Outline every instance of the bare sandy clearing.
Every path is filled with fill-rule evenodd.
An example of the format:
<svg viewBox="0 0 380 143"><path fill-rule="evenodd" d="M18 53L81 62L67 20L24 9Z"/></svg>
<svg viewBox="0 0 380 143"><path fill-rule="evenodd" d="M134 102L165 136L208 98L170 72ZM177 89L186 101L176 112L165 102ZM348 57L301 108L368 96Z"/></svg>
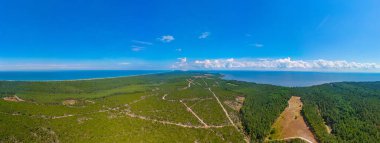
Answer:
<svg viewBox="0 0 380 143"><path fill-rule="evenodd" d="M66 114L62 116L54 116L50 119L58 119L63 118L76 116L74 115L70 114Z"/></svg>
<svg viewBox="0 0 380 143"><path fill-rule="evenodd" d="M88 103L95 104L95 101L87 100L85 100L85 103Z"/></svg>
<svg viewBox="0 0 380 143"><path fill-rule="evenodd" d="M205 74L203 75L193 76L193 78L208 78L214 76L211 74Z"/></svg>
<svg viewBox="0 0 380 143"><path fill-rule="evenodd" d="M332 130L332 128L330 126L326 125L325 124L326 129L329 134L331 134Z"/></svg>
<svg viewBox="0 0 380 143"><path fill-rule="evenodd" d="M229 85L234 86L238 86L238 85L230 83L226 83Z"/></svg>
<svg viewBox="0 0 380 143"><path fill-rule="evenodd" d="M70 100L65 100L61 103L64 105L75 105L77 102L77 100L69 99Z"/></svg>
<svg viewBox="0 0 380 143"><path fill-rule="evenodd" d="M235 101L224 101L225 104L232 109L236 111L240 111L241 107L242 108L244 100L246 99L243 97L238 96L238 97L235 98Z"/></svg>
<svg viewBox="0 0 380 143"><path fill-rule="evenodd" d="M15 95L12 97L4 97L3 100L13 102L23 102L24 100Z"/></svg>
<svg viewBox="0 0 380 143"><path fill-rule="evenodd" d="M317 143L317 142L313 134L310 130L305 121L303 117L300 113L303 105L301 101L301 98L296 96L292 96L288 102L288 107L282 112L280 116L276 121L273 127L275 131L275 133L271 135L270 135L269 139L272 140L284 140L294 138L299 138L304 140L308 142Z"/></svg>

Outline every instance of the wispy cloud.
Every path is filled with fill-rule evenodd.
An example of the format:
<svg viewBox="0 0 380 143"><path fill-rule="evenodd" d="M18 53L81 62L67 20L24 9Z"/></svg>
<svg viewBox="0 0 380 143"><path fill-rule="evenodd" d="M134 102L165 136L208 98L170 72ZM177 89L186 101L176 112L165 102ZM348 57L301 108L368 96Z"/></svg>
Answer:
<svg viewBox="0 0 380 143"><path fill-rule="evenodd" d="M145 47L138 46L134 45L132 45L131 48L132 51L137 52L143 50Z"/></svg>
<svg viewBox="0 0 380 143"><path fill-rule="evenodd" d="M176 51L181 52L183 50L181 48L177 48Z"/></svg>
<svg viewBox="0 0 380 143"><path fill-rule="evenodd" d="M197 38L201 39L205 39L210 36L211 33L209 32L205 32L201 33L201 35Z"/></svg>
<svg viewBox="0 0 380 143"><path fill-rule="evenodd" d="M380 64L374 63L368 63L350 62L343 60L334 61L324 60L323 59L306 61L302 60L292 60L291 58L273 59L239 59L230 58L226 59L211 59L197 60L193 61L191 66L196 69L206 69L241 70L290 70L313 71L380 71Z"/></svg>
<svg viewBox="0 0 380 143"><path fill-rule="evenodd" d="M265 45L258 43L254 43L256 44L251 44L249 45L257 48L260 48L264 46Z"/></svg>
<svg viewBox="0 0 380 143"><path fill-rule="evenodd" d="M171 35L165 35L159 38L158 39L163 42L168 43L176 39Z"/></svg>
<svg viewBox="0 0 380 143"><path fill-rule="evenodd" d="M153 45L153 43L149 42L142 41L136 40L132 40L133 43L138 44L149 45Z"/></svg>
<svg viewBox="0 0 380 143"><path fill-rule="evenodd" d="M330 16L331 15L328 15L323 18L325 19L322 19L322 20L318 25L316 28L316 30L318 30L325 25L325 23L329 20Z"/></svg>
<svg viewBox="0 0 380 143"><path fill-rule="evenodd" d="M177 58L178 61L176 63L171 66L171 68L175 69L186 70L188 69L188 65L187 58L185 57L181 57L183 58Z"/></svg>
<svg viewBox="0 0 380 143"><path fill-rule="evenodd" d="M119 63L119 65L130 65L130 63L128 62L123 62Z"/></svg>

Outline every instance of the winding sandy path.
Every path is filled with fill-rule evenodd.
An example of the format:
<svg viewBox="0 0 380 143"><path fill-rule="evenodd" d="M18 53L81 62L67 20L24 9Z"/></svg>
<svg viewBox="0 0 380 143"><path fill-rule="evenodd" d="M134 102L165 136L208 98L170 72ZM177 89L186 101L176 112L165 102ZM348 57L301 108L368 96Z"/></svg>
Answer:
<svg viewBox="0 0 380 143"><path fill-rule="evenodd" d="M204 122L184 101L197 101L210 100L214 99L212 97L206 98L182 99L184 100L169 100L165 98L169 95L165 93L162 97L162 100L176 102L180 102L186 107L187 111L194 115L202 125L190 125L182 123L175 122L162 120L153 119L145 116L138 115L132 112L127 108L128 109L122 109L119 107L102 109L97 111L90 112L79 114L65 114L61 116L33 115L38 118L51 119L59 119L84 115L94 114L103 112L107 112L116 111L115 113L125 115L129 117L144 120L158 123L163 124L172 125L187 128L205 129L216 128L230 127L232 126L237 129L237 131L244 134L244 133L240 131L238 127L235 124L219 99L216 95L211 89L212 88L208 88L208 89L213 95L224 112L230 123L231 124L221 125L209 125ZM155 93L157 94L153 94L142 96L140 98L129 103L124 105L128 107L128 104L133 104L141 101L144 100L149 97L153 96L157 96L159 94ZM199 86L203 87L201 84L192 80L187 79L188 83L187 87L184 88L190 88L191 84L196 85L198 84ZM3 114L12 115L14 114L4 112L0 112L0 114ZM204 79L202 79L205 84L207 89L208 84L206 83Z"/></svg>
<svg viewBox="0 0 380 143"><path fill-rule="evenodd" d="M212 126L214 125L209 126L205 127L207 126L198 126L186 125L181 123L177 123L168 121L164 121L160 120L152 119L142 116L138 115L136 115L132 113L125 112L126 115L130 117L137 118L144 120L152 121L153 122L157 122L163 124L175 125L178 126L186 128L200 128L204 129L211 128L219 128L228 127L226 126Z"/></svg>
<svg viewBox="0 0 380 143"><path fill-rule="evenodd" d="M205 81L202 77L202 79L206 86L208 86L207 82L205 82Z"/></svg>
<svg viewBox="0 0 380 143"><path fill-rule="evenodd" d="M162 98L162 100L166 100L165 97L169 94L165 94Z"/></svg>
<svg viewBox="0 0 380 143"><path fill-rule="evenodd" d="M227 111L222 104L219 99L216 95L211 89L212 88L208 88L209 90L213 95L216 99L219 104L223 110L228 119L233 126L239 131L238 127L237 127L230 117Z"/></svg>
<svg viewBox="0 0 380 143"><path fill-rule="evenodd" d="M184 103L181 99L180 102L187 108L187 112L188 111L194 115L199 121L201 123L205 126L204 127L208 128L208 125L194 112L193 111L190 107L188 107L186 103Z"/></svg>
<svg viewBox="0 0 380 143"><path fill-rule="evenodd" d="M227 111L222 104L219 99L216 95L211 89L212 88L208 88L209 90L213 95L216 99L219 104L223 110L228 119L232 125L234 127L235 127L236 130L244 136L244 141L248 143L249 143L250 138L249 140L249 138L243 131L239 130L239 129L232 120Z"/></svg>
<svg viewBox="0 0 380 143"><path fill-rule="evenodd" d="M54 116L50 119L58 119L62 118L71 117L75 115L70 114L69 115L59 116Z"/></svg>
<svg viewBox="0 0 380 143"><path fill-rule="evenodd" d="M188 88L192 87L191 86L191 84L195 85L195 83L192 83L194 82L190 79L191 80L187 79L186 79L188 82Z"/></svg>
<svg viewBox="0 0 380 143"><path fill-rule="evenodd" d="M270 140L271 141L282 141L296 139L300 139L309 143L315 143L305 138L301 137L289 137L287 138L282 139L278 139Z"/></svg>

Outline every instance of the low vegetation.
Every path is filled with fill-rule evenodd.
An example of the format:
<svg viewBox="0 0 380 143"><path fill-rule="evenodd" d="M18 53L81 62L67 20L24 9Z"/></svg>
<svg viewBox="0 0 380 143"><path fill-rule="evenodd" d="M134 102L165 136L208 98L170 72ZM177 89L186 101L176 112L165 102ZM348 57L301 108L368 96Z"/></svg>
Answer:
<svg viewBox="0 0 380 143"><path fill-rule="evenodd" d="M300 96L303 103L302 114L318 141L323 142L375 142L380 140L380 82L360 83L335 83L303 88L291 88L229 80L223 80L219 74L208 74L200 72L172 72L166 73L129 77L89 80L67 81L33 82L0 81L0 142L249 142L264 142L271 133L271 128L276 120L288 105L288 100L293 96ZM269 142L304 142L298 138L290 140L274 140ZM326 126L331 127L332 131L329 133Z"/></svg>

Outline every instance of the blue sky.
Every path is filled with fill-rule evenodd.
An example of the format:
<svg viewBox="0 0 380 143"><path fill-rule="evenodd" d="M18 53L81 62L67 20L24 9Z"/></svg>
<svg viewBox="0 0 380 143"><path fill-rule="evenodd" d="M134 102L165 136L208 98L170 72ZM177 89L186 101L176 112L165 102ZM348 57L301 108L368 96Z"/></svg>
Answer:
<svg viewBox="0 0 380 143"><path fill-rule="evenodd" d="M112 1L100 0L38 0L34 1L26 0L0 1L0 70L91 69L208 69L283 70L340 71L379 71L380 65L380 1L376 0L351 1L343 0L307 0L303 1L289 0L279 0L275 1L263 0L230 1L224 0L207 1L201 0L127 0L116 0Z"/></svg>

